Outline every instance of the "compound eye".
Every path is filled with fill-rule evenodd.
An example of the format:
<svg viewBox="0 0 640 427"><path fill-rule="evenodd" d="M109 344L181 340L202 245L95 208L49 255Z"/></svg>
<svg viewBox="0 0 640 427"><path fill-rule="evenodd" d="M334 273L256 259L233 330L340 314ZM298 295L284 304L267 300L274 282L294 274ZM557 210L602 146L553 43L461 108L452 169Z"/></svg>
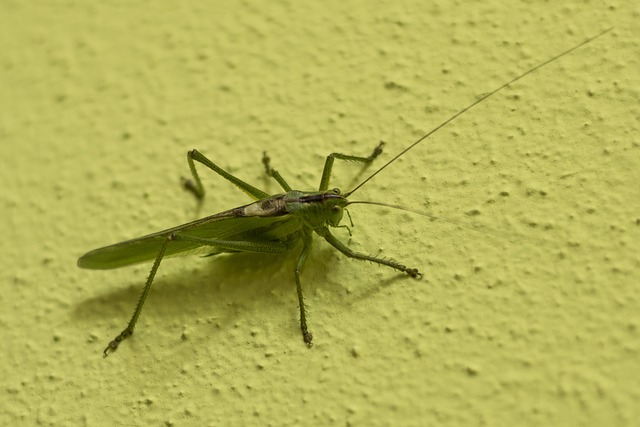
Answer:
<svg viewBox="0 0 640 427"><path fill-rule="evenodd" d="M339 195L341 192L339 188L334 188L331 190L334 194Z"/></svg>
<svg viewBox="0 0 640 427"><path fill-rule="evenodd" d="M333 206L332 209L333 212L336 213L340 212L340 207L336 205L337 206Z"/></svg>

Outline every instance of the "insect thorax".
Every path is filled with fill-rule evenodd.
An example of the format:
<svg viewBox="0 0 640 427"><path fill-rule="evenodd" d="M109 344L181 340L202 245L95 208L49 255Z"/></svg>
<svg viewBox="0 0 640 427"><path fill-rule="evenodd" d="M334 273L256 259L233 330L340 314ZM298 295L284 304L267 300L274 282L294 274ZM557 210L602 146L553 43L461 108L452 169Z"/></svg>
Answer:
<svg viewBox="0 0 640 427"><path fill-rule="evenodd" d="M300 217L308 227L315 229L328 225L335 227L338 226L342 218L347 201L337 188L329 191L313 192L291 191L285 194L285 201L286 207L289 213Z"/></svg>

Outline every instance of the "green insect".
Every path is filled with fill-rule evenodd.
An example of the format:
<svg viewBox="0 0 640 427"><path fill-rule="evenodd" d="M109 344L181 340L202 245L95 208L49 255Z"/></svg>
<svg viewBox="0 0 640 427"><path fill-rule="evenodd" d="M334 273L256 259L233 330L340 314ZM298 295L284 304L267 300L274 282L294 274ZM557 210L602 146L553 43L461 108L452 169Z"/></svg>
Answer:
<svg viewBox="0 0 640 427"><path fill-rule="evenodd" d="M90 251L78 259L78 267L90 269L112 269L150 261L154 262L132 316L125 329L110 342L103 352L105 356L116 350L120 343L132 334L161 262L164 257L186 255L196 252L203 253L207 256L237 252L278 253L292 250L302 244L295 270L295 279L300 315L300 327L303 339L307 346L312 346L312 334L308 329L301 280L301 272L309 254L314 232L347 257L386 266L415 278L419 278L423 275L416 269L395 261L366 255L354 251L331 234L330 227L347 227L340 225L346 206L357 203L375 204L396 207L382 203L359 201L348 201L349 197L383 170L424 140L458 117L496 93L540 68L566 55L610 31L610 28L539 64L476 100L408 146L350 191L343 193L338 188L328 189L334 159L368 164L381 154L383 143L379 144L368 158L336 153L330 154L326 159L318 191L294 191L280 174L271 167L269 158L264 153L263 162L267 175L275 180L284 190L283 194L271 195L241 180L222 169L196 150L189 151L187 157L193 180L185 180L185 187L199 199L204 197L204 190L194 162L202 164L232 183L254 199L253 203L242 206L159 232Z"/></svg>

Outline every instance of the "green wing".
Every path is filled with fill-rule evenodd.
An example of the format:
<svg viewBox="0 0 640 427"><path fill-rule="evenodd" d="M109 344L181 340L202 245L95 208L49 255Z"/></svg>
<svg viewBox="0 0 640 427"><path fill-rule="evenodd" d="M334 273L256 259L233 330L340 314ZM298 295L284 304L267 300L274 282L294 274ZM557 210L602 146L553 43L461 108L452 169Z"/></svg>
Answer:
<svg viewBox="0 0 640 427"><path fill-rule="evenodd" d="M173 232L196 237L223 240L252 240L287 241L291 235L300 229L301 225L295 217L288 215L257 217L238 217L232 209L221 213L149 235L118 243L90 251L78 259L78 267L92 269L112 269L155 260L166 238ZM196 254L209 255L231 251L218 249L190 241L177 240L170 242L166 249L165 256L179 256Z"/></svg>

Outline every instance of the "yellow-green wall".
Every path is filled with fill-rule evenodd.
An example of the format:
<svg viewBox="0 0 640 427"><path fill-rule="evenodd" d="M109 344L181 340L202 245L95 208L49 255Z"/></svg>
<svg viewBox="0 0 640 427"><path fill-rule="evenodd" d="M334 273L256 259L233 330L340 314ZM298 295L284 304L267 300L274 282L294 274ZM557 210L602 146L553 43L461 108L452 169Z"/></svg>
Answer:
<svg viewBox="0 0 640 427"><path fill-rule="evenodd" d="M492 2L357 1L133 2L3 2L0 18L0 331L0 425L469 425L506 426L637 425L640 415L640 323L638 295L640 270L639 113L640 73L637 2ZM101 349L125 326L150 266L100 272L77 269L75 260L87 250L178 224L248 202L245 195L210 172L201 171L209 197L198 213L194 200L179 187L179 177L188 174L185 152L195 147L233 173L273 193L278 188L264 177L260 160L263 150L294 187L305 190L317 187L324 157L332 151L367 155L380 139L387 143L379 165L460 108L524 70L612 25L614 31L498 94L434 135L355 194L354 199L383 201L438 215L458 225L404 212L353 205L353 237L342 229L335 232L355 250L398 259L425 272L422 282L400 277L392 271L346 259L319 241L303 275L315 346L307 350L299 336L293 270L295 255L171 259L163 263L134 336L104 360ZM358 182L356 165L337 165L335 185L348 189Z"/></svg>

